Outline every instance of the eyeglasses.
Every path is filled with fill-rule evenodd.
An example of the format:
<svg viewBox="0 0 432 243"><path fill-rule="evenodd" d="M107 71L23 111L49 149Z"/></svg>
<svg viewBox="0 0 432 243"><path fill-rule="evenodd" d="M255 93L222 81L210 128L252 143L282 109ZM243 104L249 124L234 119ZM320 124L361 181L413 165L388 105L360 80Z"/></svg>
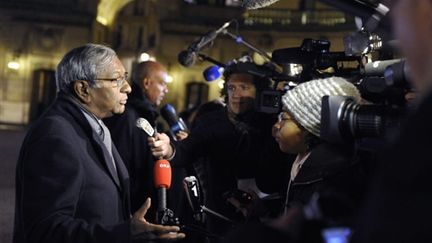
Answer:
<svg viewBox="0 0 432 243"><path fill-rule="evenodd" d="M113 87L119 87L123 86L126 81L127 83L128 75L126 72L125 75L123 77L113 78L97 78L96 80L106 81L115 82L116 85Z"/></svg>
<svg viewBox="0 0 432 243"><path fill-rule="evenodd" d="M281 112L282 113L279 113L277 122L280 123L283 121L292 120L291 116L286 112Z"/></svg>

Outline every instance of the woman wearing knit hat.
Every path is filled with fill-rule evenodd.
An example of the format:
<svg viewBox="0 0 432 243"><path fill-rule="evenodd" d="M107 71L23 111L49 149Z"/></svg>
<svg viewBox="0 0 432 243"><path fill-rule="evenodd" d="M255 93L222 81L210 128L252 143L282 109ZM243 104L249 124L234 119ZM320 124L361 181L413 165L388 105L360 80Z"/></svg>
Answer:
<svg viewBox="0 0 432 243"><path fill-rule="evenodd" d="M278 122L273 127L273 135L278 143L280 148L284 152L298 154L292 166L289 177L285 201L285 211L293 204L306 205L313 195L317 193L323 198L337 201L341 203L340 208L336 206L331 209L322 208L333 219L344 220L357 206L361 199L364 183L362 170L355 155L354 147L350 144L332 144L320 139L321 115L321 100L323 96L350 96L355 100L360 101L360 94L356 87L342 78L336 77L314 80L300 84L285 94L282 99L284 110L280 113Z"/></svg>
<svg viewBox="0 0 432 243"><path fill-rule="evenodd" d="M354 85L339 77L332 77L302 83L290 90L282 97L283 109L279 116L279 120L273 125L273 135L278 143L281 150L286 153L298 154L291 168L287 173L284 208L280 217L265 224L251 224L240 227L227 237L224 243L239 242L306 242L310 243L323 242L321 234L323 227L334 226L353 226L354 217L359 207L366 184L360 164L356 156L352 144L333 144L320 139L321 115L321 100L323 96L351 96L355 101L360 101L360 94ZM246 213L253 212L254 208L248 207Z"/></svg>

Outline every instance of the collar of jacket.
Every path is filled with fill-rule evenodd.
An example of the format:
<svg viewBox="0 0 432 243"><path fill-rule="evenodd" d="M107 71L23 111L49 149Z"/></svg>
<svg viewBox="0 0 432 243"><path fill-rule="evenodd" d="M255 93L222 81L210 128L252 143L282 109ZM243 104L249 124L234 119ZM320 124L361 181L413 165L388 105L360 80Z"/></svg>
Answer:
<svg viewBox="0 0 432 243"><path fill-rule="evenodd" d="M60 92L57 97L57 101L53 104L57 104L54 108L61 112L63 116L68 117L76 122L84 131L88 135L93 146L96 152L100 157L101 161L103 161L110 175L119 189L125 188L125 182L120 180L119 175L121 176L122 180L128 178L127 174L123 168L119 168L119 164L123 163L114 145L113 154L113 158L116 162L117 169L120 171L118 175L113 168L110 168L111 163L111 159L102 140L99 135L93 129L87 120L82 112L80 107L82 107L75 98L68 95ZM122 186L119 184L122 183Z"/></svg>
<svg viewBox="0 0 432 243"><path fill-rule="evenodd" d="M325 178L336 174L352 166L356 162L354 150L348 146L336 145L328 143L321 143L312 150L310 155L303 164L295 179L292 183L292 185L309 184L325 179Z"/></svg>
<svg viewBox="0 0 432 243"><path fill-rule="evenodd" d="M66 94L62 92L59 92L57 96L58 103L58 108L65 117L69 117L71 118L83 128L87 135L88 134L92 134L93 130L82 112L80 107L82 107L87 113L92 114L88 111L77 102L80 102L70 95ZM54 105L57 102L53 102Z"/></svg>

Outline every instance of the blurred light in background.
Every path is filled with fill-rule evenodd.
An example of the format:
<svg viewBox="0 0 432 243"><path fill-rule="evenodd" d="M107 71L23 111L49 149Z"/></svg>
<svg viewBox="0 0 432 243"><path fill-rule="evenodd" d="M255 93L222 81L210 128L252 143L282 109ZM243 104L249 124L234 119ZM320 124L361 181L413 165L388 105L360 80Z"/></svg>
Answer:
<svg viewBox="0 0 432 243"><path fill-rule="evenodd" d="M256 52L253 52L252 57L254 63L258 65L263 65L266 61L266 60L263 56ZM272 53L266 53L270 56L271 56Z"/></svg>
<svg viewBox="0 0 432 243"><path fill-rule="evenodd" d="M221 89L223 89L225 81L226 80L220 80L218 83L218 87Z"/></svg>
<svg viewBox="0 0 432 243"><path fill-rule="evenodd" d="M105 17L99 16L97 16L96 19L96 21L100 23L101 25L106 26L108 25L108 21Z"/></svg>
<svg viewBox="0 0 432 243"><path fill-rule="evenodd" d="M142 53L141 53L139 58L139 62L149 61L150 59L150 55L148 53L144 52Z"/></svg>
<svg viewBox="0 0 432 243"><path fill-rule="evenodd" d="M174 79L173 76L172 76L168 74L166 77L166 81L165 79L166 83L172 83Z"/></svg>
<svg viewBox="0 0 432 243"><path fill-rule="evenodd" d="M7 65L9 69L18 70L20 68L20 64L16 61L15 60L8 62L8 63Z"/></svg>

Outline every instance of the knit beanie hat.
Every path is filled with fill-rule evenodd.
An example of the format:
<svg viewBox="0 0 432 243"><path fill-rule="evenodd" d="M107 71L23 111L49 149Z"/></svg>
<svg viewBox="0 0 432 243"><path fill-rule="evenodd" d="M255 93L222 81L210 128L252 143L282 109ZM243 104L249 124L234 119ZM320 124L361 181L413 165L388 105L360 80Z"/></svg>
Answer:
<svg viewBox="0 0 432 243"><path fill-rule="evenodd" d="M340 77L329 77L331 78L319 79L305 82L298 85L284 94L282 98L283 110L288 111L299 124L307 130L318 137L320 137L321 109L323 96L350 96L357 102L359 102L361 98L358 89L351 83Z"/></svg>

